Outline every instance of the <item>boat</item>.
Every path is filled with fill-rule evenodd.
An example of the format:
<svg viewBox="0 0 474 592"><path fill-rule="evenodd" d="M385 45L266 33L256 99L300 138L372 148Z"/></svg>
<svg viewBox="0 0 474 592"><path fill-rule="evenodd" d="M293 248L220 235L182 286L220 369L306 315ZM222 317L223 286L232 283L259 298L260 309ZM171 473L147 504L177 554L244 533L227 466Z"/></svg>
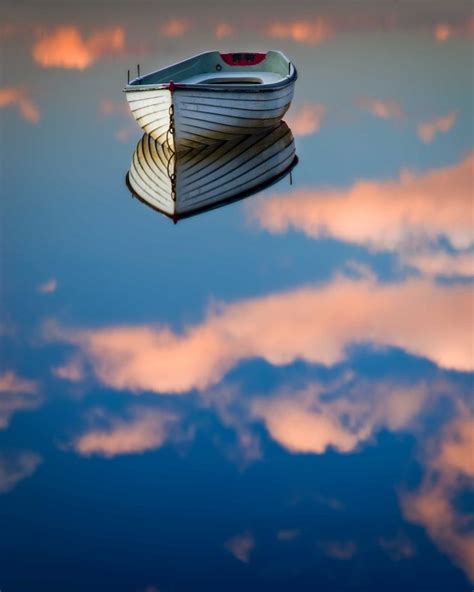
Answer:
<svg viewBox="0 0 474 592"><path fill-rule="evenodd" d="M215 51L205 52L170 66L128 81L124 91L134 118L146 133L159 142L167 141L171 148L176 151L203 146L271 128L281 121L292 101L297 73L296 68L281 51L272 50L265 53L254 52L222 53Z"/></svg>
<svg viewBox="0 0 474 592"><path fill-rule="evenodd" d="M249 196L268 187L289 173L297 163L294 138L286 122L280 122L277 126L250 136L244 136L190 149L185 152L173 152L166 142L159 142L145 133L136 146L126 178L126 184L133 196L177 222L178 220L210 210Z"/></svg>

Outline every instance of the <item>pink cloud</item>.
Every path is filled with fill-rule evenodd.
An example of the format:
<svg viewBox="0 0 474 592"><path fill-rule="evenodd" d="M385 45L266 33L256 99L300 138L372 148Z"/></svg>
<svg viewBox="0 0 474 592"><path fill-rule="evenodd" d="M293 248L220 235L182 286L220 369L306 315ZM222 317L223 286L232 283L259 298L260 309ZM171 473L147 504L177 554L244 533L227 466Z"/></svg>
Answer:
<svg viewBox="0 0 474 592"><path fill-rule="evenodd" d="M376 98L364 97L358 100L358 104L360 108L367 111L375 117L385 119L399 119L404 116L403 109L397 101L393 100L384 100Z"/></svg>
<svg viewBox="0 0 474 592"><path fill-rule="evenodd" d="M269 37L277 39L289 39L295 42L312 45L319 44L330 39L334 36L335 32L333 25L326 19L322 17L311 20L275 21L266 28L266 33Z"/></svg>
<svg viewBox="0 0 474 592"><path fill-rule="evenodd" d="M191 22L185 19L173 18L162 24L159 29L161 34L166 37L173 38L181 37L191 30L192 26Z"/></svg>
<svg viewBox="0 0 474 592"><path fill-rule="evenodd" d="M397 251L403 262L433 271L440 270L446 275L453 275L448 268L451 262L459 271L470 270L466 253L474 243L474 232L472 224L472 172L474 164L474 152L455 165L418 174L403 170L398 179L385 181L359 180L349 187L342 189L301 189L287 194L271 196L255 201L248 209L250 218L257 221L260 226L273 233L283 233L292 227L315 239L328 236L339 240L362 245L374 251ZM438 251L433 251L432 244L441 238L446 239L453 248L461 251L455 255L440 255Z"/></svg>
<svg viewBox="0 0 474 592"><path fill-rule="evenodd" d="M250 557L252 552L255 547L255 541L253 536L250 532L245 532L245 533L235 536L225 543L225 548L237 559L242 562L247 563L250 561Z"/></svg>
<svg viewBox="0 0 474 592"><path fill-rule="evenodd" d="M474 514L461 512L458 508L455 501L458 493L474 485L474 420L471 412L467 409L460 409L460 415L446 426L441 435L427 446L425 452L426 471L422 483L418 489L410 493L406 492L401 497L403 511L407 519L424 527L433 541L461 567L470 579L474 582L474 534L470 526L474 518Z"/></svg>
<svg viewBox="0 0 474 592"><path fill-rule="evenodd" d="M57 283L57 279L53 278L41 284L39 284L37 289L39 293L44 294L49 294L54 293L57 289L58 284Z"/></svg>
<svg viewBox="0 0 474 592"><path fill-rule="evenodd" d="M227 38L233 35L234 31L233 27L229 23L223 22L217 24L215 30L215 34L217 39L222 39Z"/></svg>
<svg viewBox="0 0 474 592"><path fill-rule="evenodd" d="M342 453L352 452L361 444L372 438L380 429L385 428L395 431L404 430L411 426L420 413L429 395L426 384L420 384L411 388L388 384L362 383L351 385L350 380L344 388L344 396L333 398L326 398L327 392L322 386L316 383L311 384L301 391L284 393L271 398L257 398L252 401L250 411L252 418L262 420L270 436L282 446L293 453L305 453L324 454L330 447Z"/></svg>
<svg viewBox="0 0 474 592"><path fill-rule="evenodd" d="M31 476L42 462L42 457L38 454L28 451L22 451L18 452L4 452L0 453L0 494L7 493L13 489L19 482Z"/></svg>
<svg viewBox="0 0 474 592"><path fill-rule="evenodd" d="M0 375L0 393L27 394L36 394L38 391L38 385L35 381L18 377L14 371L9 370Z"/></svg>
<svg viewBox="0 0 474 592"><path fill-rule="evenodd" d="M472 37L474 33L474 17L472 17L459 24L443 22L438 23L433 29L433 35L437 42L444 43L454 37Z"/></svg>
<svg viewBox="0 0 474 592"><path fill-rule="evenodd" d="M324 105L315 103L306 103L296 110L291 110L286 119L286 121L295 136L303 136L312 134L318 132L320 129L326 112L326 108Z"/></svg>
<svg viewBox="0 0 474 592"><path fill-rule="evenodd" d="M403 260L406 265L413 267L425 275L433 276L454 277L470 277L474 276L474 253L470 250L452 253L445 252L438 250L430 250L426 249L419 252L404 254Z"/></svg>
<svg viewBox="0 0 474 592"><path fill-rule="evenodd" d="M36 409L40 404L39 389L38 382L19 377L13 370L8 370L0 374L0 429L5 429L9 424L12 416L19 411Z"/></svg>
<svg viewBox="0 0 474 592"><path fill-rule="evenodd" d="M447 115L423 122L417 125L417 133L419 138L425 143L431 143L434 139L437 133L447 133L452 128L456 121L458 115L454 112L447 113Z"/></svg>
<svg viewBox="0 0 474 592"><path fill-rule="evenodd" d="M472 315L472 288L468 285L440 285L424 279L413 279L393 284L379 284L371 278L359 280L338 277L326 285L308 286L286 292L215 306L202 323L187 327L182 333L176 333L162 325L115 326L95 329L67 329L51 323L45 327L45 335L50 339L73 344L78 348L78 355L89 363L96 378L113 389L162 393L183 393L195 388L204 389L218 383L228 371L242 360L259 357L274 365L290 364L298 358L310 363L330 365L343 361L348 345L362 342L401 348L414 355L424 356L442 367L469 371L473 365L470 327L466 320Z"/></svg>
<svg viewBox="0 0 474 592"><path fill-rule="evenodd" d="M119 53L124 50L125 33L123 27L97 29L90 34L88 38L84 38L78 28L72 25L61 25L50 31L42 31L39 38L35 43L32 51L34 61L43 67L48 68L54 67L83 70L89 67L99 59L107 55Z"/></svg>
<svg viewBox="0 0 474 592"><path fill-rule="evenodd" d="M433 31L434 36L436 40L440 42L444 42L448 40L452 36L453 32L453 27L450 25L445 23L441 23L436 25Z"/></svg>
<svg viewBox="0 0 474 592"><path fill-rule="evenodd" d="M171 413L160 410L136 406L129 409L128 415L126 419L109 416L103 412L98 412L98 419L107 424L105 428L91 429L83 434L74 441L74 448L78 453L85 456L98 455L110 458L117 455L128 454L135 454L159 448L163 445L170 435L170 429L177 420L177 416Z"/></svg>
<svg viewBox="0 0 474 592"><path fill-rule="evenodd" d="M66 380L73 382L78 382L84 379L85 373L82 362L79 358L73 357L63 365L52 368L52 372L54 376L61 379Z"/></svg>
<svg viewBox="0 0 474 592"><path fill-rule="evenodd" d="M40 113L38 107L30 97L24 88L15 86L8 87L4 87L0 88L0 108L4 108L14 104L18 108L19 112L24 119L32 123L37 123L40 119Z"/></svg>

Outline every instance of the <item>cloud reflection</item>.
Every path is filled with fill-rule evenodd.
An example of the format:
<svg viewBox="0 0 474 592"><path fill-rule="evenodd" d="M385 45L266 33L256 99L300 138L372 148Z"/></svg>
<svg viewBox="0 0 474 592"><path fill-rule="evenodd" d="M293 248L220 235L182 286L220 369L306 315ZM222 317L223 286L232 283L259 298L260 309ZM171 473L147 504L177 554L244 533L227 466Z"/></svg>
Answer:
<svg viewBox="0 0 474 592"><path fill-rule="evenodd" d="M474 418L471 411L460 409L460 415L445 427L440 438L435 438L425 450L426 473L420 486L416 491L402 494L402 508L407 519L423 526L435 543L455 561L466 573L470 579L474 582L474 533L472 529L474 514L461 511L455 499L461 492L474 487Z"/></svg>
<svg viewBox="0 0 474 592"><path fill-rule="evenodd" d="M167 21L161 25L159 29L161 34L166 37L173 38L182 37L183 35L191 30L192 26L191 22L184 19L174 18Z"/></svg>
<svg viewBox="0 0 474 592"><path fill-rule="evenodd" d="M363 245L374 251L397 251L403 262L414 265L420 264L421 270L442 271L452 275L449 265L453 264L460 273L470 272L472 268L468 262L469 250L474 243L474 232L472 224L472 175L474 164L474 152L457 164L417 174L404 170L398 179L383 181L361 180L355 182L351 187L342 189L329 188L297 190L288 194L271 196L254 202L248 209L251 218L257 221L260 226L273 233L283 233L292 227L315 239L329 236L339 240ZM447 241L452 249L459 252L447 254L436 245L441 238Z"/></svg>
<svg viewBox="0 0 474 592"><path fill-rule="evenodd" d="M92 418L94 422L104 424L103 427L93 428L80 435L74 442L74 449L80 454L85 456L98 455L108 458L124 454L135 454L159 448L163 445L170 436L172 426L176 423L178 417L173 413L157 409L136 406L129 409L127 418L114 417L102 410L96 410Z"/></svg>
<svg viewBox="0 0 474 592"><path fill-rule="evenodd" d="M305 103L297 109L292 108L285 119L292 132L296 136L303 136L310 135L319 131L326 113L326 108L324 105L316 103Z"/></svg>
<svg viewBox="0 0 474 592"><path fill-rule="evenodd" d="M251 554L255 546L255 540L253 536L250 532L246 532L241 534L234 537L225 543L225 546L230 553L237 559L242 562L247 563L249 562Z"/></svg>
<svg viewBox="0 0 474 592"><path fill-rule="evenodd" d="M441 133L447 133L452 128L456 121L457 115L455 112L451 112L446 115L428 121L422 122L417 125L417 133L419 138L425 143L431 143L434 139L436 134Z"/></svg>
<svg viewBox="0 0 474 592"><path fill-rule="evenodd" d="M37 408L40 404L39 387L36 381L31 380L20 377L12 370L8 370L0 374L0 429L5 429L9 425L11 418L16 411L31 410Z"/></svg>
<svg viewBox="0 0 474 592"><path fill-rule="evenodd" d="M83 37L78 27L71 25L61 25L50 31L42 31L32 50L33 59L41 66L47 68L53 67L84 70L89 67L100 58L104 56L121 52L124 48L125 34L123 27L115 27L98 29L92 32L88 38Z"/></svg>
<svg viewBox="0 0 474 592"><path fill-rule="evenodd" d="M253 418L262 420L271 437L290 452L323 454L330 448L342 453L352 452L362 443L367 441L383 428L395 431L406 429L420 413L429 395L428 387L423 383L410 387L401 387L395 384L356 381L355 384L347 383L341 396L332 396L322 385L314 383L299 391L292 390L270 398L266 397L256 398L251 405L251 414Z"/></svg>
<svg viewBox="0 0 474 592"><path fill-rule="evenodd" d="M335 33L334 27L329 20L323 17L318 17L311 20L296 20L274 21L267 27L266 32L269 37L276 39L289 39L298 43L314 45L319 44L332 38Z"/></svg>
<svg viewBox="0 0 474 592"><path fill-rule="evenodd" d="M396 100L383 100L378 98L368 97L364 97L357 100L358 105L361 109L365 110L375 117L385 119L398 119L402 118L404 114L402 106Z"/></svg>
<svg viewBox="0 0 474 592"><path fill-rule="evenodd" d="M217 39L222 39L227 38L233 35L234 33L234 28L229 23L225 22L221 22L216 25L215 32L215 34Z"/></svg>
<svg viewBox="0 0 474 592"><path fill-rule="evenodd" d="M379 540L379 544L391 560L397 562L403 560L409 559L415 556L417 552L414 544L407 536L402 533L398 533L394 538L387 538L381 537Z"/></svg>
<svg viewBox="0 0 474 592"><path fill-rule="evenodd" d="M351 541L331 541L329 542L324 542L319 545L326 556L333 559L342 560L351 560L357 551L357 547L355 543Z"/></svg>
<svg viewBox="0 0 474 592"><path fill-rule="evenodd" d="M62 327L53 322L47 323L44 330L48 339L73 344L100 382L114 389L163 393L183 393L196 388L203 389L219 382L227 372L242 360L259 357L274 365L285 365L299 359L312 363L331 365L345 359L347 347L355 343L369 343L379 346L399 347L412 354L428 358L442 367L468 371L473 366L471 332L467 319L471 317L472 291L469 285L439 285L427 280L415 279L393 284L379 284L373 279L355 280L339 276L326 285L305 287L282 293L215 306L202 323L187 327L181 334L159 325L114 326L94 329L74 329Z"/></svg>
<svg viewBox="0 0 474 592"><path fill-rule="evenodd" d="M37 290L39 293L44 294L49 294L54 293L57 289L58 284L56 279L55 278L51 278L51 279L44 282L38 285Z"/></svg>
<svg viewBox="0 0 474 592"><path fill-rule="evenodd" d="M39 109L29 95L29 93L22 87L16 86L0 87L0 108L4 108L14 104L17 107L20 114L24 119L32 123L37 123L40 119L40 113Z"/></svg>
<svg viewBox="0 0 474 592"><path fill-rule="evenodd" d="M8 493L21 481L31 476L36 470L42 461L42 457L38 454L30 451L17 451L13 452L4 452L0 453L0 494Z"/></svg>

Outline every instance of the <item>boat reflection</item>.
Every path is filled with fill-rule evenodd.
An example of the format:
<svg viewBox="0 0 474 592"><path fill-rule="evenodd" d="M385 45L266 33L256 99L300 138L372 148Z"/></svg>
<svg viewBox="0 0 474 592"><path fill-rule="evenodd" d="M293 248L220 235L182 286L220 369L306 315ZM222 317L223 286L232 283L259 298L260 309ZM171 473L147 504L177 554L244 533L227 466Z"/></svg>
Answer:
<svg viewBox="0 0 474 592"><path fill-rule="evenodd" d="M170 217L175 221L213 209L254 194L273 184L289 173L297 163L294 138L287 124L281 121L276 127L258 134L239 137L233 140L218 142L212 145L192 149L176 154L168 142L160 143L145 133L135 148L129 172L126 176L126 184L133 195L154 209Z"/></svg>

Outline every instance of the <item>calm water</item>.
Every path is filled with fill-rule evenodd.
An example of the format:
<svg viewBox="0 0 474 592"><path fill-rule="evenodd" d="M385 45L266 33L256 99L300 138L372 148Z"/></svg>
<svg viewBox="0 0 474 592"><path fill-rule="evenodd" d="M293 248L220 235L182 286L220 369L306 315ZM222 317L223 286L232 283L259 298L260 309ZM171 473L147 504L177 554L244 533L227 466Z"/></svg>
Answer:
<svg viewBox="0 0 474 592"><path fill-rule="evenodd" d="M221 591L468 591L474 578L474 423L472 393L473 159L471 2L338 3L331 9L310 3L132 4L80 2L35 2L4 5L0 37L3 70L0 92L2 199L0 422L0 589L4 592L112 591L116 592ZM176 224L131 198L123 180L142 130L131 119L122 91L128 68L146 72L214 47L228 50L281 48L300 71L295 98L286 120L294 133L299 162L292 175L254 197Z"/></svg>

